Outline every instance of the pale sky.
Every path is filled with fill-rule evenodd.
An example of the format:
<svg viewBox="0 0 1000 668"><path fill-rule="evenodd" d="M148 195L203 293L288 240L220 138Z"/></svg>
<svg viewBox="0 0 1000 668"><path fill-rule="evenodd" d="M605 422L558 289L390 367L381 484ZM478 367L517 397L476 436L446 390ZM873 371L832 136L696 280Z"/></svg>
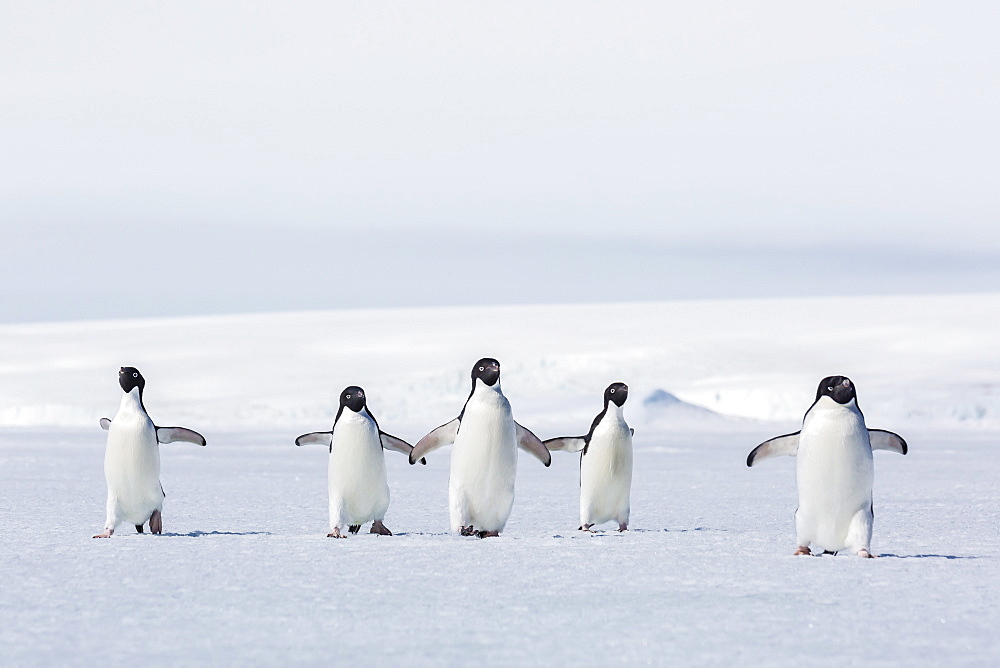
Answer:
<svg viewBox="0 0 1000 668"><path fill-rule="evenodd" d="M203 285L201 300L175 295L163 270L184 262L182 250L205 236L231 238L242 251L228 255L222 242L216 260L252 281L254 263L281 264L280 273L295 273L294 259L272 255L269 235L281 236L283 246L337 244L345 266L376 267L383 252L408 268L404 289L380 271L367 272L370 305L417 305L455 302L431 281L421 285L421 267L470 269L475 247L500 254L500 266L519 266L518 247L565 268L540 285L511 276L469 299L496 302L838 293L817 282L812 264L841 258L850 270L886 259L882 272L843 288L848 292L1000 290L1000 169L1000 11L994 3L487 3L395 3L129 2L81 3L3 2L0 9L0 228L7 240L0 261L6 320L86 317L41 295L61 294L70 305L83 306L72 291L112 293L118 288L98 247L145 254L154 243L178 253L146 288L165 306L152 315L237 309L218 281ZM596 294L570 256L629 263L628 247L662 255L648 267L687 261L685 273L644 277L662 282ZM355 305L356 300L325 294L302 302L309 308ZM283 307L263 298L239 303L238 311ZM749 266L766 275L739 286ZM720 263L729 279L711 285ZM464 256L448 259L448 238ZM308 294L306 283L285 289Z"/></svg>

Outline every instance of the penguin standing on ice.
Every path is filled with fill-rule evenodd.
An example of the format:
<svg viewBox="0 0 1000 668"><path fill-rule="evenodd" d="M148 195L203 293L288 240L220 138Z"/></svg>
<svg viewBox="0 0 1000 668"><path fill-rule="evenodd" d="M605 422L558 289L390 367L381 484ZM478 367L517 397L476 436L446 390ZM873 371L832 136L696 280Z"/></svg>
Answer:
<svg viewBox="0 0 1000 668"><path fill-rule="evenodd" d="M330 530L329 538L346 538L345 529L356 535L364 523L372 522L370 534L393 535L383 522L390 500L383 449L390 449L409 455L414 448L401 439L381 431L375 419L368 409L364 389L350 385L340 394L340 405L332 431L307 433L296 438L296 445L322 444L329 447L328 477Z"/></svg>
<svg viewBox="0 0 1000 668"><path fill-rule="evenodd" d="M634 432L623 419L623 407L628 397L628 386L621 382L609 384L604 393L604 409L594 418L589 432L584 436L547 439L543 443L550 451L563 450L569 452L580 452L580 530L590 531L592 526L613 520L617 522L620 532L627 531L630 511L630 493L633 465L632 437Z"/></svg>
<svg viewBox="0 0 1000 668"><path fill-rule="evenodd" d="M122 367L119 372L119 383L124 393L119 409L113 419L102 418L99 423L108 433L104 467L108 490L107 517L103 533L93 538L109 538L121 522L133 524L139 533L143 533L143 524L148 522L151 533L162 534L162 506L165 495L159 479L160 469L159 443L182 441L203 446L207 443L201 434L182 427L157 427L148 416L143 404L144 377L135 367Z"/></svg>
<svg viewBox="0 0 1000 668"><path fill-rule="evenodd" d="M530 431L514 421L510 405L500 389L500 365L496 359L483 358L474 365L471 372L472 389L459 417L435 429L421 439L410 454L410 463L440 447L453 443L449 484L449 509L452 530L465 536L496 537L502 531L512 509L517 462L517 447L521 448L536 456L547 468L551 462L551 455L541 441Z"/></svg>
<svg viewBox="0 0 1000 668"><path fill-rule="evenodd" d="M858 406L855 385L843 375L824 378L818 388L815 401L804 416L802 429L798 432L773 438L757 446L747 457L747 466L752 466L765 459L780 455L795 456L798 505L795 515L797 542L796 555L811 555L810 544L832 554L845 550L867 558L873 557L870 548L873 524L872 490L874 477L873 450L888 450L905 455L908 449L906 442L897 434L882 430L869 430Z"/></svg>

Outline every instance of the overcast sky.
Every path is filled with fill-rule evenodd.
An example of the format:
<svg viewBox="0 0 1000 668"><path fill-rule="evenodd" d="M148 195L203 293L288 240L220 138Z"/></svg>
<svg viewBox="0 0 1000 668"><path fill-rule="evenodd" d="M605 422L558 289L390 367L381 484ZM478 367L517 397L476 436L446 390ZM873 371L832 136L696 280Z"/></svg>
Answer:
<svg viewBox="0 0 1000 668"><path fill-rule="evenodd" d="M0 201L2 321L118 314L125 276L155 302L140 315L284 308L280 295L295 293L297 307L806 294L1000 290L1000 84L1000 11L995 3L540 3L36 2L0 2ZM494 282L460 299L427 276L427 267L464 274L488 266ZM336 248L327 268L296 280L295 246ZM611 289L592 279L609 263L630 263L650 269ZM338 269L364 273L366 298L332 290ZM148 258L158 248L170 251L137 279L121 257ZM197 262L217 264L213 275L192 271L182 249L205 243ZM817 280L825 261L854 277L837 285ZM229 296L219 275L242 276L244 300ZM171 292L178 269L196 283L191 293ZM406 278L378 269L384 254ZM530 277L532 262L550 267Z"/></svg>

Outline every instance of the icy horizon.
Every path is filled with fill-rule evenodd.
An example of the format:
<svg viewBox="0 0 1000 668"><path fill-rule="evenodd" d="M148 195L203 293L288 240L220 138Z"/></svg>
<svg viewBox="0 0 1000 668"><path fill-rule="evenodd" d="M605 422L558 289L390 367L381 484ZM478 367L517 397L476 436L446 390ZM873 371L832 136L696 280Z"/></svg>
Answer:
<svg viewBox="0 0 1000 668"><path fill-rule="evenodd" d="M308 310L573 303L578 304L710 299L987 293L1000 291L1000 253L987 248L955 249L891 244L858 246L847 240L831 244L774 239L753 243L722 239L675 243L629 236L560 235L551 232L414 230L350 230L290 226L280 230L256 226L133 226L104 224L5 226L6 243L0 246L0 323L117 319Z"/></svg>
<svg viewBox="0 0 1000 668"><path fill-rule="evenodd" d="M416 432L430 423L440 423L468 392L468 364L484 355L500 358L510 399L525 420L542 428L564 428L572 415L582 420L609 382L622 380L633 388L635 418L640 427L658 429L680 419L688 430L722 428L733 419L796 423L811 403L817 381L830 374L850 375L859 386L859 404L871 420L918 424L923 428L983 428L1000 426L1000 388L990 370L997 354L995 328L1000 319L1000 294L885 297L748 299L605 304L367 309L0 325L0 426L82 426L94 424L116 405L118 366L135 365L147 376L151 410L169 420L182 420L225 430L272 426L321 428L333 419L337 392L351 383L366 387L376 414ZM679 406L657 400L661 392L680 398Z"/></svg>

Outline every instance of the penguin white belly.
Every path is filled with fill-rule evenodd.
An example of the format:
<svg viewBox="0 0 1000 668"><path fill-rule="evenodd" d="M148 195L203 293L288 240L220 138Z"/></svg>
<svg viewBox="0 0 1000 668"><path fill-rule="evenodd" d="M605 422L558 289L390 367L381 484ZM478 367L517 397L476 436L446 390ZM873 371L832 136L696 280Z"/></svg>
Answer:
<svg viewBox="0 0 1000 668"><path fill-rule="evenodd" d="M797 455L796 474L798 501L796 524L800 545L807 546L809 541L825 550L835 552L848 548L868 547L871 529L872 488L874 477L873 459L867 430L862 417L858 413L840 407L812 412L800 435ZM850 535L864 529L863 525L867 522L867 537Z"/></svg>
<svg viewBox="0 0 1000 668"><path fill-rule="evenodd" d="M473 526L477 531L498 532L503 529L512 509L517 463L516 431L509 403L503 395L491 389L476 391L467 403L452 450L449 486L449 501L452 529L457 532L466 526Z"/></svg>
<svg viewBox="0 0 1000 668"><path fill-rule="evenodd" d="M580 487L581 525L594 525L613 520L627 525L629 513L633 458L632 451L632 437L624 420L606 420L601 422L593 432L585 455L581 456Z"/></svg>
<svg viewBox="0 0 1000 668"><path fill-rule="evenodd" d="M338 527L364 524L370 521L383 519L389 505L390 497L383 451L377 427L371 420L351 411L345 411L334 428L332 446L329 458L328 479L331 527Z"/></svg>
<svg viewBox="0 0 1000 668"><path fill-rule="evenodd" d="M137 525L145 523L155 510L161 510L164 496L160 482L160 454L154 425L145 414L123 407L113 419L109 428L104 469L109 492L109 505L115 520Z"/></svg>

